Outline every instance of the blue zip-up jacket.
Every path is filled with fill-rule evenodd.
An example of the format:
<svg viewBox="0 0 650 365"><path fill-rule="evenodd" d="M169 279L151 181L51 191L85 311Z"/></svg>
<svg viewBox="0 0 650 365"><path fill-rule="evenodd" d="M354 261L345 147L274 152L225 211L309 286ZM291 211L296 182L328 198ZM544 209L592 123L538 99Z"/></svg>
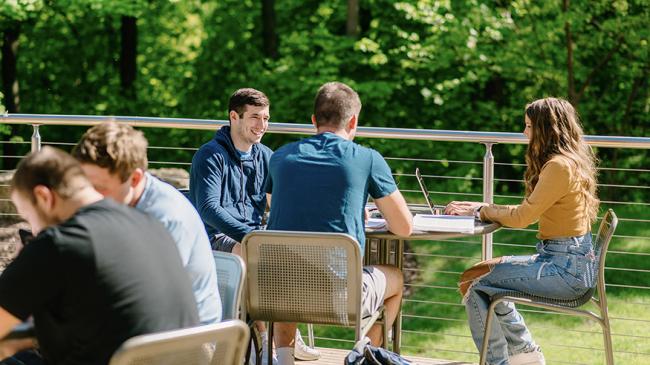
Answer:
<svg viewBox="0 0 650 365"><path fill-rule="evenodd" d="M260 227L267 201L264 188L268 174L269 161L272 150L260 143L254 144L249 157L242 159L235 147L230 135L230 127L226 126L217 131L214 138L202 146L193 156L190 174L190 184L189 199L200 214L210 239L216 234L222 233L240 242L247 233Z"/></svg>

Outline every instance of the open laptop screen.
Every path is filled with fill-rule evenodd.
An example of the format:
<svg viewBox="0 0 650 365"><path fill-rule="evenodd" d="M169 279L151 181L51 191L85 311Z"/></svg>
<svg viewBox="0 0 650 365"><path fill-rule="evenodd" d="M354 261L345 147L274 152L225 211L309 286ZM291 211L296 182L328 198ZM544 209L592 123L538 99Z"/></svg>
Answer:
<svg viewBox="0 0 650 365"><path fill-rule="evenodd" d="M416 168L415 173L417 179L422 193L428 206L428 207L433 215L438 215L443 213L444 207L434 206L429 197L429 193L425 185L419 170L419 168Z"/></svg>

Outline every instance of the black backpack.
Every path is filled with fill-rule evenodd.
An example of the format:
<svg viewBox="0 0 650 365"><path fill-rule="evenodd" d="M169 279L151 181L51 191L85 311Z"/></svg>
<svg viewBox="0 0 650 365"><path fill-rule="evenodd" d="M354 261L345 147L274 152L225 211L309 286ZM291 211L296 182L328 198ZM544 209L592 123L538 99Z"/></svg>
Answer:
<svg viewBox="0 0 650 365"><path fill-rule="evenodd" d="M415 364L395 353L385 349L372 346L369 344L369 340L367 337L359 342L358 341L354 348L346 357L344 361L344 365L415 365Z"/></svg>

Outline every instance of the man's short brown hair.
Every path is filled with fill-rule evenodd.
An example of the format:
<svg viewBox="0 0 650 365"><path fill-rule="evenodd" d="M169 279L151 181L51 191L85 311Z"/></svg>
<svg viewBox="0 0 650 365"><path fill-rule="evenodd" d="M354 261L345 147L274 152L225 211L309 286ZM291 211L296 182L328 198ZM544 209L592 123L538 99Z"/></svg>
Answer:
<svg viewBox="0 0 650 365"><path fill-rule="evenodd" d="M339 82L329 82L320 87L316 96L314 104L314 113L317 127L328 126L334 127L338 129L343 129L352 116L359 115L361 108L361 103L358 94L346 84Z"/></svg>
<svg viewBox="0 0 650 365"><path fill-rule="evenodd" d="M33 192L35 187L41 185L46 187L55 192L64 199L71 198L76 191L90 186L90 183L86 177L78 161L64 151L49 146L45 146L39 151L28 154L18 165L11 182L11 191L18 191L33 202L36 201Z"/></svg>
<svg viewBox="0 0 650 365"><path fill-rule="evenodd" d="M258 106L270 106L270 102L267 96L262 92L258 90L251 88L243 88L235 91L231 96L229 102L229 111L235 111L242 118L247 105Z"/></svg>
<svg viewBox="0 0 650 365"><path fill-rule="evenodd" d="M102 168L107 168L111 174L117 174L122 182L126 181L137 168L146 170L148 165L147 154L147 149L148 143L142 132L137 130L126 124L120 124L113 122L107 122L95 126L86 131L72 151L72 155L82 163L87 163L96 165Z"/></svg>

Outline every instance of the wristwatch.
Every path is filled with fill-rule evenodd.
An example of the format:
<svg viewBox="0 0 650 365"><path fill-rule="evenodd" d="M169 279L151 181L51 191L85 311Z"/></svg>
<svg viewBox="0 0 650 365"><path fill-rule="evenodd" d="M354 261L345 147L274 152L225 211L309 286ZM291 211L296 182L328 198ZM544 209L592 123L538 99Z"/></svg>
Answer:
<svg viewBox="0 0 650 365"><path fill-rule="evenodd" d="M483 206L480 206L474 210L474 215L475 219L480 220L481 220L480 211L482 207L483 209Z"/></svg>

